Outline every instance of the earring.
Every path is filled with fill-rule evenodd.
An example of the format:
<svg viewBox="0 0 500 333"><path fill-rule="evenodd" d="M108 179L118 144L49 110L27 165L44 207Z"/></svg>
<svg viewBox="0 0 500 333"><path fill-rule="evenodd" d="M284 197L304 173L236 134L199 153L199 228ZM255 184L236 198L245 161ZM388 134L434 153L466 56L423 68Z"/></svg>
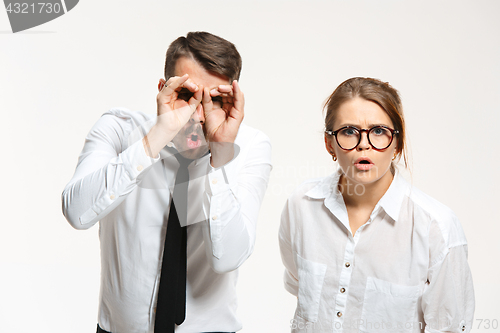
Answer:
<svg viewBox="0 0 500 333"><path fill-rule="evenodd" d="M337 161L337 157L335 156L333 151L329 151L330 154L332 155L333 161Z"/></svg>

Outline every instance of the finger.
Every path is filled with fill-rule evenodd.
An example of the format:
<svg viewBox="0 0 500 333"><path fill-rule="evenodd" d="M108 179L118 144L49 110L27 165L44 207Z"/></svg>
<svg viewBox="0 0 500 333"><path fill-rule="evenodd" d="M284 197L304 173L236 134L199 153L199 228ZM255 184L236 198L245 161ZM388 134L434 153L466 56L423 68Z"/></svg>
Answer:
<svg viewBox="0 0 500 333"><path fill-rule="evenodd" d="M217 90L219 89L215 88L211 90L210 89L209 95L212 97L220 96L222 94Z"/></svg>
<svg viewBox="0 0 500 333"><path fill-rule="evenodd" d="M190 79L187 80L187 81L182 84L182 87L186 88L192 92L197 92L199 90L199 86L196 84Z"/></svg>
<svg viewBox="0 0 500 333"><path fill-rule="evenodd" d="M233 87L230 85L220 85L216 88L214 88L210 91L210 95L213 97L218 96L233 96Z"/></svg>
<svg viewBox="0 0 500 333"><path fill-rule="evenodd" d="M232 85L219 85L218 88L219 92L224 93L231 95L233 94L233 89Z"/></svg>
<svg viewBox="0 0 500 333"><path fill-rule="evenodd" d="M197 89L197 90L189 100L189 104L193 111L193 112L197 110L196 109L200 104L202 102L203 94L203 88L201 85L201 89Z"/></svg>
<svg viewBox="0 0 500 333"><path fill-rule="evenodd" d="M173 92L187 81L189 77L188 74L185 74L181 77L177 77L171 78L168 80L166 86L165 84L163 88L160 92L167 95L171 95Z"/></svg>
<svg viewBox="0 0 500 333"><path fill-rule="evenodd" d="M201 104L202 96L202 90L200 89L199 91L195 92L191 98L189 99L188 104L178 108L175 108L175 111L178 112L178 115L182 125L186 124L193 115L197 110L198 107L201 107L200 102Z"/></svg>
<svg viewBox="0 0 500 333"><path fill-rule="evenodd" d="M213 102L210 93L209 88L205 87L203 91L203 97L202 102L205 114L205 116L212 111L213 107Z"/></svg>
<svg viewBox="0 0 500 333"><path fill-rule="evenodd" d="M244 96L243 92L242 92L238 82L235 80L234 79L233 84L234 95L233 100L234 106L237 110L242 111L244 110Z"/></svg>
<svg viewBox="0 0 500 333"><path fill-rule="evenodd" d="M223 98L222 96L222 101L224 105L232 105L233 103L233 97L229 96L224 96Z"/></svg>
<svg viewBox="0 0 500 333"><path fill-rule="evenodd" d="M184 83L180 84L177 88L178 89L182 87L183 87L193 92L197 91L199 89L197 85L189 78ZM171 77L167 82L166 84L169 85L180 78L181 77Z"/></svg>

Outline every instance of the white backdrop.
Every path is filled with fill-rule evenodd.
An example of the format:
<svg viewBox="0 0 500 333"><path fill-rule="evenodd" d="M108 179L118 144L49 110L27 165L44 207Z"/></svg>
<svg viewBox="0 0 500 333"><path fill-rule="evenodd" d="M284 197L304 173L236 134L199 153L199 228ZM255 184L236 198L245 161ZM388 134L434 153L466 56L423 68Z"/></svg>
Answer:
<svg viewBox="0 0 500 333"><path fill-rule="evenodd" d="M274 170L260 215L255 252L240 270L239 291L243 332L288 332L296 300L284 290L277 237L281 209L293 188L307 178L323 176L332 172L335 166L323 148L321 104L340 82L354 76L369 76L388 81L401 92L406 115L411 152L413 184L452 208L460 218L469 242L469 261L475 282L477 319L500 320L500 229L498 213L500 180L499 171L498 124L500 120L500 2L496 0L410 1L399 0L271 1L178 1L82 0L72 11L56 20L22 33L11 34L6 12L0 9L0 70L1 154L0 173L2 177L0 251L0 332L61 332L84 333L95 332L99 282L99 247L96 227L86 231L73 230L61 214L60 193L72 175L86 134L102 113L115 105L154 114L158 79L162 77L165 52L170 42L189 31L204 30L217 34L235 43L243 58L241 85L247 100L245 122L269 134L272 141ZM475 321L475 331L496 332L484 322Z"/></svg>

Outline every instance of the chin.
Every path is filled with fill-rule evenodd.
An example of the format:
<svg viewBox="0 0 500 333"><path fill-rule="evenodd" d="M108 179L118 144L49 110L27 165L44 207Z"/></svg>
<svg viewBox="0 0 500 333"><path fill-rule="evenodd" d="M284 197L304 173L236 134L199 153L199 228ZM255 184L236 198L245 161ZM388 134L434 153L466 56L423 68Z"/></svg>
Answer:
<svg viewBox="0 0 500 333"><path fill-rule="evenodd" d="M354 167L348 168L348 172L344 172L347 178L356 183L361 184L370 184L375 182L383 178L386 173L390 172L388 167L382 170L375 165L372 169L365 171L358 170Z"/></svg>
<svg viewBox="0 0 500 333"><path fill-rule="evenodd" d="M181 151L180 150L180 154L184 157L188 159L194 160L200 158L205 155L208 150L208 146L207 145L203 145L199 147L194 149L189 149Z"/></svg>

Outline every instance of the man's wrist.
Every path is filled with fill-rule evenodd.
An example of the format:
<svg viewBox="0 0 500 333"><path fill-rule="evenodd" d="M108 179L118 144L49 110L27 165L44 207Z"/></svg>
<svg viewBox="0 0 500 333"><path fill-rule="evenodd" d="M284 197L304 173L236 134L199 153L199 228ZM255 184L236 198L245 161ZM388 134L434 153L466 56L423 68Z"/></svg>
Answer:
<svg viewBox="0 0 500 333"><path fill-rule="evenodd" d="M210 142L210 146L211 158L210 162L213 168L218 168L230 162L234 157L235 150L233 142Z"/></svg>
<svg viewBox="0 0 500 333"><path fill-rule="evenodd" d="M157 158L160 151L172 140L176 133L166 133L156 125L154 125L149 132L143 139L143 145L147 155L153 158Z"/></svg>

